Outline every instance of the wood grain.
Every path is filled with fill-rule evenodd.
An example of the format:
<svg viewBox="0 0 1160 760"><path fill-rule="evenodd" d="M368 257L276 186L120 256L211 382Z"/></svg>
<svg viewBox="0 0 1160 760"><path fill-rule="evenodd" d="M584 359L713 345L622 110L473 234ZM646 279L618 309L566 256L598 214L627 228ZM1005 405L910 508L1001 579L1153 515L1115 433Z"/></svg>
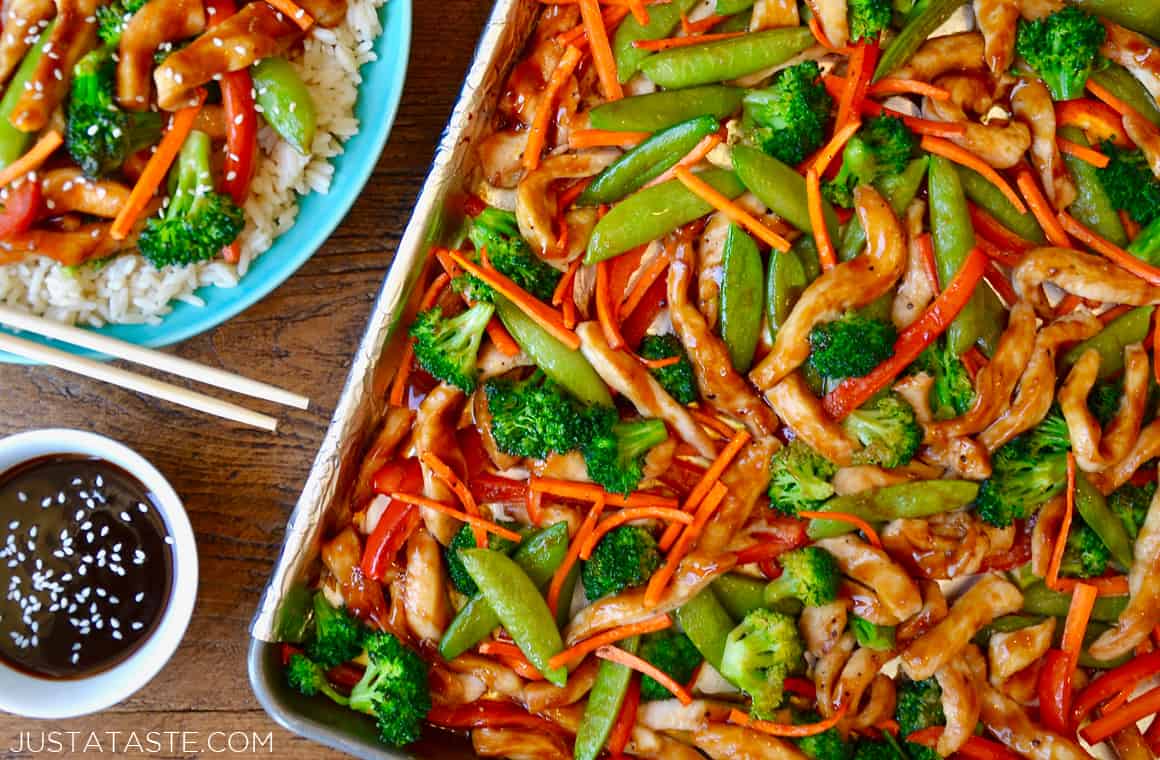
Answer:
<svg viewBox="0 0 1160 760"><path fill-rule="evenodd" d="M210 731L273 732L273 751L262 745L256 753L283 758L325 758L339 755L297 738L274 724L259 707L249 688L245 664L249 623L280 546L285 522L303 484L347 374L350 360L458 92L491 5L487 0L414 0L413 43L405 93L389 144L356 205L329 241L294 277L261 302L217 330L186 342L173 350L186 358L277 384L310 396L314 404L308 412L273 411L283 420L279 435L267 435L196 415L147 398L50 369L0 365L5 414L0 419L0 435L41 427L70 427L94 431L124 442L155 463L185 500L199 545L201 580L196 610L182 646L168 666L145 688L116 708L95 716L67 721L39 722L0 714L0 758L33 757L9 751L26 731L179 731L201 732L203 742ZM151 754L156 757L217 757L205 748L192 751L180 747Z"/></svg>

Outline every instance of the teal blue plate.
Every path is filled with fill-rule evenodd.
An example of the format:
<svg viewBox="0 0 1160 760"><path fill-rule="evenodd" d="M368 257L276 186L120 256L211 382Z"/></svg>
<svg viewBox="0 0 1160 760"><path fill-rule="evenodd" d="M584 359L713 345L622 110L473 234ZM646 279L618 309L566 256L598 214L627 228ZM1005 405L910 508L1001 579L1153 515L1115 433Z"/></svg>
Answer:
<svg viewBox="0 0 1160 760"><path fill-rule="evenodd" d="M335 169L328 194L312 193L299 199L300 207L295 226L275 240L272 247L255 260L238 285L232 288L203 287L196 294L206 302L202 308L177 301L159 325L108 325L95 331L148 348L174 344L218 326L265 297L298 270L328 238L349 211L370 176L388 138L403 90L410 45L412 14L411 0L388 0L380 12L384 29L374 46L379 58L362 67L363 80L355 110L360 122L360 131L344 144L344 153L332 159ZM27 334L21 336L83 356L108 358L96 353ZM0 352L0 362L30 364L27 359Z"/></svg>

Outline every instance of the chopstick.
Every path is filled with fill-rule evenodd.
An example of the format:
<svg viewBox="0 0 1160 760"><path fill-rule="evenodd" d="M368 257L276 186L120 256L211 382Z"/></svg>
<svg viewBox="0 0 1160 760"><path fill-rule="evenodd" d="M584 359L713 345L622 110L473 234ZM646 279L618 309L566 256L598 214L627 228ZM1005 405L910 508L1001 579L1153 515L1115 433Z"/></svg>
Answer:
<svg viewBox="0 0 1160 760"><path fill-rule="evenodd" d="M308 398L277 387L179 357L163 353L70 325L56 322L0 305L0 324L99 352L202 383L271 402L304 410L310 405ZM55 362L43 361L58 366Z"/></svg>

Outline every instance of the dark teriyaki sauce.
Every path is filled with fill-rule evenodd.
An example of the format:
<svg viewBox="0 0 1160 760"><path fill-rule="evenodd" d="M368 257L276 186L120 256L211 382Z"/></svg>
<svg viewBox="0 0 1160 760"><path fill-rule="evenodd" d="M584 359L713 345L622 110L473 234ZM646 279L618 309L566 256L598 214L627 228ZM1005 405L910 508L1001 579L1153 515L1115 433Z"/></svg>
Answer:
<svg viewBox="0 0 1160 760"><path fill-rule="evenodd" d="M172 541L152 493L132 475L105 460L73 455L53 455L32 460L0 475L0 659L33 676L55 679L81 678L112 667L127 658L150 636L169 600L173 577Z"/></svg>

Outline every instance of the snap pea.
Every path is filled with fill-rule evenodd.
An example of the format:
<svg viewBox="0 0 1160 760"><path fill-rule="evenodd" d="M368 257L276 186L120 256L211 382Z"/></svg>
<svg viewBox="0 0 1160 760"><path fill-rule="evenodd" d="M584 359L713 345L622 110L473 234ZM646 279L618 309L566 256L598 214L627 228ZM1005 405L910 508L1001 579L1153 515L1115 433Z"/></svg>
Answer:
<svg viewBox="0 0 1160 760"><path fill-rule="evenodd" d="M1156 39L1160 39L1160 14L1157 10L1154 0L1074 0L1075 3L1085 10Z"/></svg>
<svg viewBox="0 0 1160 760"><path fill-rule="evenodd" d="M783 63L815 43L809 28L799 26L767 30L733 38L661 51L643 61L640 66L641 71L654 83L667 89L677 89L732 80L763 69Z"/></svg>
<svg viewBox="0 0 1160 760"><path fill-rule="evenodd" d="M641 63L654 53L638 48L633 43L638 41L653 40L669 37L680 21L681 17L692 9L698 0L674 0L666 4L649 7L647 24L642 24L631 15L624 19L617 27L611 43L619 81L623 84L629 81L637 72Z"/></svg>
<svg viewBox="0 0 1160 760"><path fill-rule="evenodd" d="M765 607L764 596L765 582L758 579L736 573L726 573L712 582L711 588L719 603L728 613L733 620L740 621L752 610Z"/></svg>
<svg viewBox="0 0 1160 760"><path fill-rule="evenodd" d="M595 226L589 240L585 263L593 264L659 238L685 224L712 212L712 206L674 179L639 191L613 207ZM696 175L727 197L734 198L742 194L744 188L732 172L718 169L709 169Z"/></svg>
<svg viewBox="0 0 1160 760"><path fill-rule="evenodd" d="M1099 178L1098 169L1084 160L1068 154L1063 154L1063 159L1074 180L1077 192L1076 200L1068 207L1072 215L1084 225L1122 248L1128 243L1127 235L1117 211L1111 202ZM1061 137L1084 146L1089 146L1083 131L1075 127L1066 126L1060 128L1058 132Z"/></svg>
<svg viewBox="0 0 1160 760"><path fill-rule="evenodd" d="M978 493L979 483L961 480L930 480L906 482L832 498L824 503L820 511L839 512L853 515L871 523L879 523L902 518L920 518L961 509L971 503ZM813 519L806 530L810 538L817 539L853 532L853 526L838 521Z"/></svg>
<svg viewBox="0 0 1160 760"><path fill-rule="evenodd" d="M962 186L953 164L942 156L931 156L929 176L930 220L935 258L940 282L951 283L975 245L974 232ZM980 336L983 323L983 304L981 290L977 289L966 305L955 318L947 332L948 344L956 355L961 355L971 348Z"/></svg>
<svg viewBox="0 0 1160 760"><path fill-rule="evenodd" d="M1065 371L1077 362L1084 352L1094 348L1100 355L1101 361L1098 375L1100 379L1108 379L1123 369L1123 351L1125 346L1143 341L1148 334L1154 307L1147 306L1134 309L1122 315L1104 327L1102 331L1071 348L1063 357L1062 364Z"/></svg>
<svg viewBox="0 0 1160 760"><path fill-rule="evenodd" d="M885 77L908 61L911 57L934 31L946 21L967 0L931 0L923 9L910 15L901 31L888 44L882 54L875 72L874 79L876 81Z"/></svg>
<svg viewBox="0 0 1160 760"><path fill-rule="evenodd" d="M743 32L748 30L752 16L752 12L745 11L734 14L713 28L713 33Z"/></svg>
<svg viewBox="0 0 1160 760"><path fill-rule="evenodd" d="M609 406L613 403L605 383L579 351L574 352L538 325L521 310L497 292L495 298L496 311L504 325L518 344L547 376L568 390L581 401Z"/></svg>
<svg viewBox="0 0 1160 760"><path fill-rule="evenodd" d="M48 25L37 39L28 49L0 98L0 168L6 167L26 153L36 137L35 133L20 131L10 123L11 116L20 98L27 87L43 55L43 47L40 40L49 38L55 26L55 20Z"/></svg>
<svg viewBox="0 0 1160 760"><path fill-rule="evenodd" d="M970 200L1020 237L1035 243L1043 243L1046 239L1041 227L1030 212L1020 213L995 186L972 169L956 165L963 191Z"/></svg>
<svg viewBox="0 0 1160 760"><path fill-rule="evenodd" d="M290 643L301 643L305 640L310 629L313 606L313 593L306 586L296 585L291 588L284 598L278 609L276 622L277 640Z"/></svg>
<svg viewBox="0 0 1160 760"><path fill-rule="evenodd" d="M979 287L978 291L982 304L980 308L982 315L978 344L983 352L988 358L993 356L999 341L1007 325L1008 312L1003 303L990 287Z"/></svg>
<svg viewBox="0 0 1160 760"><path fill-rule="evenodd" d="M762 258L756 243L742 228L732 223L726 236L721 289L721 336L729 351L734 368L741 373L749 371L761 333L762 319L761 289L763 279Z"/></svg>
<svg viewBox="0 0 1160 760"><path fill-rule="evenodd" d="M1042 581L1023 589L1023 611L1031 614L1065 618L1071 605L1072 594L1049 589ZM1093 620L1111 623L1116 622L1127 605L1129 596L1099 596L1096 601L1091 616Z"/></svg>
<svg viewBox="0 0 1160 760"><path fill-rule="evenodd" d="M460 555L464 566L512 639L528 659L550 684L565 686L568 674L565 668L549 668L548 660L563 650L564 646L554 618L545 600L528 575L510 558L500 552L487 549L462 549Z"/></svg>
<svg viewBox="0 0 1160 760"><path fill-rule="evenodd" d="M714 12L719 15L726 16L735 14L753 7L756 0L716 0Z"/></svg>
<svg viewBox="0 0 1160 760"><path fill-rule="evenodd" d="M571 603L581 572L581 563L575 563L566 576L561 586L556 616L557 625L562 631L570 620L571 610Z"/></svg>
<svg viewBox="0 0 1160 760"><path fill-rule="evenodd" d="M889 651L895 649L896 631L895 626L885 625L879 625L855 615L850 618L850 626L853 631L860 646L874 650Z"/></svg>
<svg viewBox="0 0 1160 760"><path fill-rule="evenodd" d="M1111 511L1103 494L1095 488L1082 472L1076 472L1075 508L1084 521L1101 539L1119 565L1125 569L1131 568L1133 561L1133 543L1122 521Z"/></svg>
<svg viewBox="0 0 1160 760"><path fill-rule="evenodd" d="M592 688L589 692L584 714L577 730L574 751L574 760L594 760L600 755L623 706L633 672L628 666L601 659ZM618 642L617 646L632 654L636 654L639 647L639 635Z"/></svg>
<svg viewBox="0 0 1160 760"><path fill-rule="evenodd" d="M739 110L744 92L741 88L716 85L673 91L664 91L629 97L605 103L594 108L589 113L589 124L596 129L619 131L641 131L654 132L699 116L709 115L719 119L726 118Z"/></svg>
<svg viewBox="0 0 1160 760"><path fill-rule="evenodd" d="M1010 633L1039 624L1045 620L1047 616L1011 614L998 617L980 631L986 638L995 633Z"/></svg>
<svg viewBox="0 0 1160 760"><path fill-rule="evenodd" d="M576 203L585 206L593 206L617 201L636 191L674 165L687 154L705 137L717 131L719 127L718 120L711 116L699 116L656 133L623 155L602 171L577 199Z"/></svg>
<svg viewBox="0 0 1160 760"><path fill-rule="evenodd" d="M795 250L791 248L788 252L771 251L766 282L766 312L767 320L775 337L778 329L784 324L797 300L809 283L803 266ZM798 240L809 240L807 236Z"/></svg>
<svg viewBox="0 0 1160 760"><path fill-rule="evenodd" d="M809 219L805 180L796 170L759 150L749 146L735 145L732 152L732 163L742 184L776 214L803 232L812 235L813 229ZM831 239L838 240L839 226L837 216L828 202L823 199L823 213Z"/></svg>
<svg viewBox="0 0 1160 760"><path fill-rule="evenodd" d="M1160 108L1145 87L1129 72L1117 64L1109 63L1106 68L1093 72L1090 77L1120 99L1126 102L1156 126L1160 126ZM1160 27L1160 13L1154 13L1156 24Z"/></svg>
<svg viewBox="0 0 1160 760"><path fill-rule="evenodd" d="M1160 215L1141 230L1128 246L1126 250L1147 263L1154 265L1160 264Z"/></svg>
<svg viewBox="0 0 1160 760"><path fill-rule="evenodd" d="M524 571L536 587L542 588L548 585L554 572L562 562L567 551L568 541L568 524L561 522L548 527L524 539L513 554L512 559L520 569ZM451 622L439 644L440 655L449 660L468 650L491 633L500 623L499 618L483 595L476 595L468 601Z"/></svg>
<svg viewBox="0 0 1160 760"><path fill-rule="evenodd" d="M682 629L709 664L719 671L727 638L734 626L734 622L715 594L706 589L677 609L676 614Z"/></svg>
<svg viewBox="0 0 1160 760"><path fill-rule="evenodd" d="M260 60L251 66L250 71L255 92L255 102L267 124L284 139L304 155L310 154L317 123L316 107L309 88L286 59L276 56Z"/></svg>
<svg viewBox="0 0 1160 760"><path fill-rule="evenodd" d="M901 174L885 177L876 184L896 215L901 217L906 209L918 194L926 175L928 160L924 157L912 161ZM851 260L861 253L866 244L866 232L854 216L844 227L838 253L839 259L843 261Z"/></svg>

